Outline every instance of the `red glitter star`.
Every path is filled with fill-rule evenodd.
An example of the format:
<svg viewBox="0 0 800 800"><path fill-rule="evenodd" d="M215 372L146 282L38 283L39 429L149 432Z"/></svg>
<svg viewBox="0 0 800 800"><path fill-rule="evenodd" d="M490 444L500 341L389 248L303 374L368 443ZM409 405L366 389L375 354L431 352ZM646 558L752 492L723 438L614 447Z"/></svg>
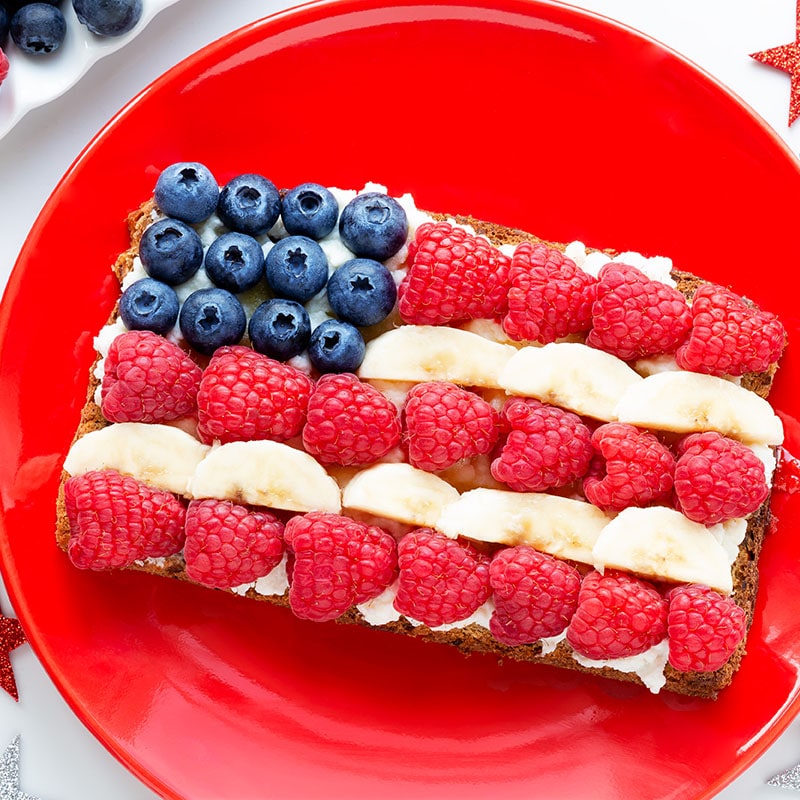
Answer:
<svg viewBox="0 0 800 800"><path fill-rule="evenodd" d="M790 127L800 116L800 0L798 0L796 7L796 34L794 42L751 54L751 57L758 61L786 72L791 76L791 92L788 123Z"/></svg>
<svg viewBox="0 0 800 800"><path fill-rule="evenodd" d="M10 651L24 643L26 639L19 622L15 619L3 616L0 612L0 684L15 700L19 699L17 688L9 656Z"/></svg>

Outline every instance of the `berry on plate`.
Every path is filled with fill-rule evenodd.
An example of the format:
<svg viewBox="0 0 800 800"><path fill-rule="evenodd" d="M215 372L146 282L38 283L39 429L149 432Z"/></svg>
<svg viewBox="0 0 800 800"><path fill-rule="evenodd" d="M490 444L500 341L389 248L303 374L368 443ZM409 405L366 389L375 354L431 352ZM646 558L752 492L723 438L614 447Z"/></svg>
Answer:
<svg viewBox="0 0 800 800"><path fill-rule="evenodd" d="M396 254L405 243L408 232L408 219L402 206L393 198L379 192L367 192L358 195L344 207L339 219L339 230L342 241L356 256L380 261L384 261Z"/></svg>
<svg viewBox="0 0 800 800"><path fill-rule="evenodd" d="M329 303L337 317L359 327L364 327L376 324L384 320L394 308L397 296L397 287L390 271L381 263L372 259L358 258L346 262L336 269L327 282L327 295Z"/></svg>
<svg viewBox="0 0 800 800"><path fill-rule="evenodd" d="M253 348L258 352L280 361L286 361L302 353L308 345L311 333L311 328L309 316L304 306L294 301L282 298L273 298L262 303L253 311L248 324L248 332Z"/></svg>
<svg viewBox="0 0 800 800"><path fill-rule="evenodd" d="M335 197L326 187L313 183L303 183L286 192L281 201L281 212L282 220L287 232L292 235L303 235L315 240L321 240L335 229L339 214L338 204Z"/></svg>
<svg viewBox="0 0 800 800"><path fill-rule="evenodd" d="M141 19L143 8L142 0L71 0L79 21L86 26L91 32L101 36L119 36L131 30Z"/></svg>
<svg viewBox="0 0 800 800"><path fill-rule="evenodd" d="M355 372L361 364L366 354L366 344L360 331L352 324L342 320L329 319L324 321L312 331L309 342L308 354L312 364L321 373Z"/></svg>
<svg viewBox="0 0 800 800"><path fill-rule="evenodd" d="M187 342L197 351L205 355L212 355L219 347L237 344L244 334L246 327L246 315L238 298L227 290L219 288L207 288L194 291L185 300L180 310L178 320L181 331Z"/></svg>
<svg viewBox="0 0 800 800"><path fill-rule="evenodd" d="M231 230L257 236L267 233L277 221L280 214L280 195L274 184L266 178L257 174L243 174L234 178L225 185L220 192L217 208L217 213L224 225Z"/></svg>
<svg viewBox="0 0 800 800"><path fill-rule="evenodd" d="M203 373L198 392L198 432L202 440L226 442L267 439L277 441L285 441L298 435L303 427L313 384L310 378L292 366L278 362L247 347L238 345L218 348Z"/></svg>
<svg viewBox="0 0 800 800"><path fill-rule="evenodd" d="M73 564L79 568L99 570L130 566L133 562L150 557L165 557L179 552L183 546L185 509L181 501L169 492L152 488L129 476L124 476L113 470L98 470L71 477L64 482L65 507L70 529L68 554Z"/></svg>
<svg viewBox="0 0 800 800"><path fill-rule="evenodd" d="M118 336L112 341L106 359L101 391L101 410L106 419L112 422L129 422L162 423L183 418L195 412L202 371L181 348L151 331L129 331Z"/></svg>
<svg viewBox="0 0 800 800"><path fill-rule="evenodd" d="M305 236L288 236L275 244L267 253L264 264L267 282L276 295L304 303L308 301L325 287L329 276L329 267L327 258L321 246L315 241Z"/></svg>
<svg viewBox="0 0 800 800"><path fill-rule="evenodd" d="M161 172L156 182L154 193L155 203L164 215L191 224L204 221L216 210L219 194L219 188L215 178L207 167L197 162L178 162L167 167Z"/></svg>
<svg viewBox="0 0 800 800"><path fill-rule="evenodd" d="M165 218L155 222L146 229L140 241L139 255L145 269L149 276L172 286L178 285L188 280L196 274L203 262L203 247L199 234L185 223L177 219Z"/></svg>
<svg viewBox="0 0 800 800"><path fill-rule="evenodd" d="M63 13L54 5L42 2L34 2L25 5L15 12L10 21L10 31L12 40L22 51L31 55L40 55L52 53L60 47L66 35L66 23Z"/></svg>
<svg viewBox="0 0 800 800"><path fill-rule="evenodd" d="M119 301L119 314L128 330L149 330L163 336L172 329L177 321L180 304L177 294L171 286L151 278L143 278L131 284L122 294Z"/></svg>
<svg viewBox="0 0 800 800"><path fill-rule="evenodd" d="M353 606L374 598L386 589L395 578L397 563L397 547L394 538L380 527L367 525L337 514L314 512L291 518L286 525L283 537L293 556L288 603L297 617L317 621L324 621L338 618Z"/></svg>
<svg viewBox="0 0 800 800"><path fill-rule="evenodd" d="M264 254L258 241L249 235L237 232L228 232L221 235L212 242L205 254L204 265L207 275L215 285L235 294L241 293L254 287L264 275Z"/></svg>

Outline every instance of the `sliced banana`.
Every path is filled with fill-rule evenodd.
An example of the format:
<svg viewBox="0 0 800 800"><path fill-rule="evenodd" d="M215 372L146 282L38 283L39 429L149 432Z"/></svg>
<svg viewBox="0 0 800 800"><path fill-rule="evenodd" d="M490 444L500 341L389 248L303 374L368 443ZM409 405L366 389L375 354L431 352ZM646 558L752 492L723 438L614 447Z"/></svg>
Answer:
<svg viewBox="0 0 800 800"><path fill-rule="evenodd" d="M783 440L783 425L767 401L751 391L719 377L683 371L669 371L651 375L636 384L631 385L622 396L616 408L618 420L639 426L680 433L703 431L715 431L748 444L779 445Z"/></svg>
<svg viewBox="0 0 800 800"><path fill-rule="evenodd" d="M616 408L623 395L632 387L642 382L642 378L624 362L612 355L580 343L558 342L539 347L522 347L507 361L500 375L500 385L510 394L532 397L600 420L611 421L616 420Z"/></svg>
<svg viewBox="0 0 800 800"><path fill-rule="evenodd" d="M664 507L627 508L605 527L594 545L592 556L596 567L621 569L654 579L683 583L702 583L728 595L733 589L731 567L726 550L714 534L701 524L693 522L676 510Z"/></svg>
<svg viewBox="0 0 800 800"><path fill-rule="evenodd" d="M133 477L153 487L179 494L186 494L196 469L211 448L179 428L167 425L128 422L112 424L86 434L73 444L64 462L64 470L71 475L79 475L91 470L112 469L122 474Z"/></svg>
<svg viewBox="0 0 800 800"><path fill-rule="evenodd" d="M401 381L450 381L460 385L499 388L499 376L503 367L516 351L514 347L492 341L469 331L446 327L405 325L380 335L367 344L365 357L358 371L359 378Z"/></svg>
<svg viewBox="0 0 800 800"><path fill-rule="evenodd" d="M510 545L526 544L555 556L591 564L593 546L610 519L601 511L587 502L541 493L520 493L504 490L480 488L463 493L457 501L446 506L434 527L451 538L462 536L473 540Z"/></svg>
<svg viewBox="0 0 800 800"><path fill-rule="evenodd" d="M303 512L322 511L338 513L341 509L341 494L337 483L313 457L302 451L281 443L264 440L258 441L232 442L215 447L198 466L190 486L190 495L195 498L214 498L231 500L235 502Z"/></svg>
<svg viewBox="0 0 800 800"><path fill-rule="evenodd" d="M344 489L342 503L343 507L373 514L412 525L433 526L437 521L444 506L456 501L460 495L455 488L437 476L404 463L380 463L361 471L350 480Z"/></svg>

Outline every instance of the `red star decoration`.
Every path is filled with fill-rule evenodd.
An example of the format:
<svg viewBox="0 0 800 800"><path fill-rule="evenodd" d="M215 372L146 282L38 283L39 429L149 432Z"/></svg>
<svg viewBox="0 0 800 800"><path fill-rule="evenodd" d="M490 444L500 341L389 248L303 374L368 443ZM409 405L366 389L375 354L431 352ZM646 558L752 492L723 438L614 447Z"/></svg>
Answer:
<svg viewBox="0 0 800 800"><path fill-rule="evenodd" d="M15 700L19 699L17 688L9 656L10 651L24 643L26 638L19 623L16 619L5 617L0 612L0 684Z"/></svg>
<svg viewBox="0 0 800 800"><path fill-rule="evenodd" d="M794 42L751 54L751 57L758 61L786 72L791 76L791 92L788 125L791 126L800 116L800 0L796 6L796 33Z"/></svg>

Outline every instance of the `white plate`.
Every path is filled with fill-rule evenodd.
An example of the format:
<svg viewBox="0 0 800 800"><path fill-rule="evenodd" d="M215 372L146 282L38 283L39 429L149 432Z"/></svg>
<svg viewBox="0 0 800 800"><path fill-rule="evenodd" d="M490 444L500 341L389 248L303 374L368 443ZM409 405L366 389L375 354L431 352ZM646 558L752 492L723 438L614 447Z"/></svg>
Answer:
<svg viewBox="0 0 800 800"><path fill-rule="evenodd" d="M35 56L23 53L14 44L9 36L4 50L8 56L10 67L8 76L0 87L0 139L7 134L27 112L60 96L78 82L95 62L127 44L139 34L154 16L178 0L143 0L143 11L141 19L133 29L126 34L115 37L98 37L78 22L70 0L64 0L62 9L67 23L65 40L56 52L47 55Z"/></svg>

